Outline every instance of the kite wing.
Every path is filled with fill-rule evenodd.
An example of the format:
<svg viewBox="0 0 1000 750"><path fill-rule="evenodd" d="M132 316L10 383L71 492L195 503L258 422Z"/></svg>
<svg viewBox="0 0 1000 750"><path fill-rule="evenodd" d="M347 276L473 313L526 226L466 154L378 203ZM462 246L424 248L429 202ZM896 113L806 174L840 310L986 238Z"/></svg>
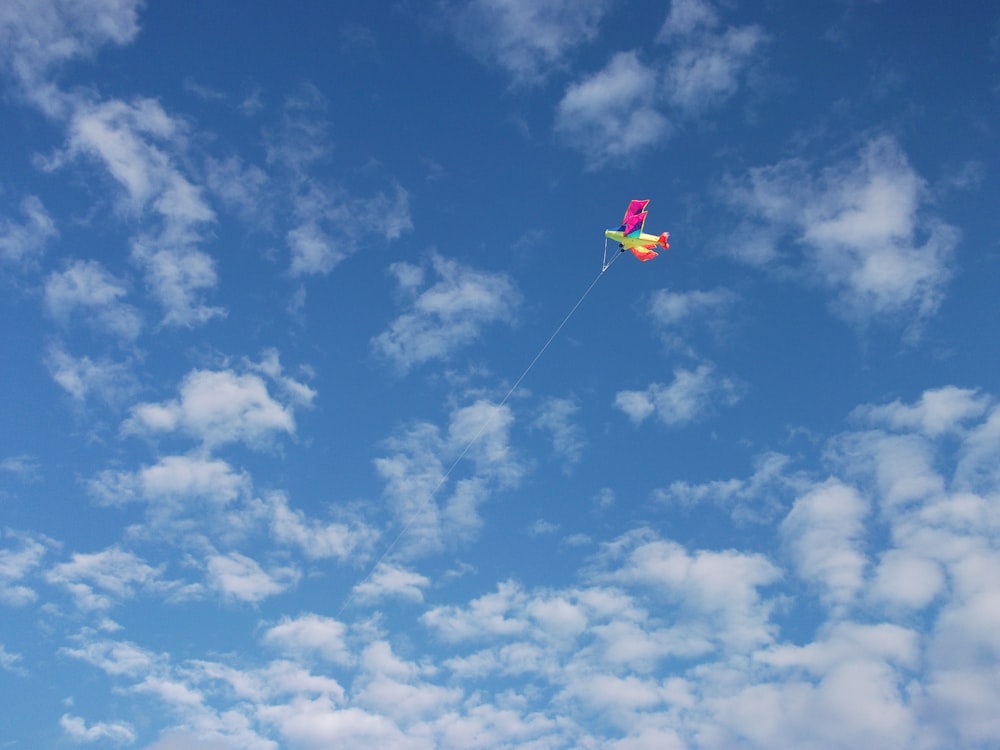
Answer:
<svg viewBox="0 0 1000 750"><path fill-rule="evenodd" d="M627 236L638 236L642 231L647 214L645 209L649 202L649 198L644 200L631 200L627 209L620 230Z"/></svg>

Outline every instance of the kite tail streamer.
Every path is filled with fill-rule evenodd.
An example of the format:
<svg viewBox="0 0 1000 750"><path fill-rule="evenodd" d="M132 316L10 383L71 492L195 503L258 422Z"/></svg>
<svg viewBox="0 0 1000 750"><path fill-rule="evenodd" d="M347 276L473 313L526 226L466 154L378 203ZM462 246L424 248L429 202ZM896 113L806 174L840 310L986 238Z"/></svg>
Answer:
<svg viewBox="0 0 1000 750"><path fill-rule="evenodd" d="M471 438L434 488L430 494L430 498L434 498L447 481L452 473L489 427L538 361L602 277L621 253L616 253L610 262L603 264L602 269L577 301L502 399L493 410L489 418L485 420L475 435ZM376 571L392 552L402 538L410 529L413 523L412 519L403 527L371 568L367 574L351 591L337 612L338 619L345 609L353 600L358 590L371 580Z"/></svg>

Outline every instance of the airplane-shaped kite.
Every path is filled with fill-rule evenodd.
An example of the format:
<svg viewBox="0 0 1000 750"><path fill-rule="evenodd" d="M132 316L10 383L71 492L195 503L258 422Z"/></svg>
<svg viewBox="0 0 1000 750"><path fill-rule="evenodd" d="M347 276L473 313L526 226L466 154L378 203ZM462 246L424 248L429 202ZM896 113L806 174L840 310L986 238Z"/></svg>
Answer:
<svg viewBox="0 0 1000 750"><path fill-rule="evenodd" d="M618 242L620 251L629 250L641 261L648 261L659 254L653 249L658 246L664 249L669 249L669 233L665 232L657 236L643 233L642 231L647 214L645 209L650 201L647 199L630 201L621 226L617 229L608 229L605 233L606 238Z"/></svg>

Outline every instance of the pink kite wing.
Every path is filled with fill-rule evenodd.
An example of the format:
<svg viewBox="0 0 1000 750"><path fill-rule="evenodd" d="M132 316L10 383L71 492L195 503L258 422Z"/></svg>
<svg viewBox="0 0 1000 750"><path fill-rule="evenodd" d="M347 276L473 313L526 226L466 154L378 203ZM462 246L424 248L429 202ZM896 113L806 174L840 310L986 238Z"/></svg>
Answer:
<svg viewBox="0 0 1000 750"><path fill-rule="evenodd" d="M645 209L649 202L649 198L644 200L631 200L624 217L621 231L626 235L633 235L641 232L647 215Z"/></svg>

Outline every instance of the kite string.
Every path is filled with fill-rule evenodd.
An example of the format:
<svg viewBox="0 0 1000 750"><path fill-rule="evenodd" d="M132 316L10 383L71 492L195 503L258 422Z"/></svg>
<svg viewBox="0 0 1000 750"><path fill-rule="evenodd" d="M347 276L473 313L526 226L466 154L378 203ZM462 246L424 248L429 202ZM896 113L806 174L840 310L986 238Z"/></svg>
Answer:
<svg viewBox="0 0 1000 750"><path fill-rule="evenodd" d="M448 480L452 473L492 423L529 373L605 273L622 253L616 253L610 262L602 265L602 269L578 300L498 404L494 408L489 418L485 420L476 433L469 441L441 478L429 495L429 499L433 499ZM400 540L412 527L415 519L411 519L403 527L377 560L363 579L355 585L335 615L338 620L345 609L353 600L357 591L370 580L378 568L394 550Z"/></svg>

